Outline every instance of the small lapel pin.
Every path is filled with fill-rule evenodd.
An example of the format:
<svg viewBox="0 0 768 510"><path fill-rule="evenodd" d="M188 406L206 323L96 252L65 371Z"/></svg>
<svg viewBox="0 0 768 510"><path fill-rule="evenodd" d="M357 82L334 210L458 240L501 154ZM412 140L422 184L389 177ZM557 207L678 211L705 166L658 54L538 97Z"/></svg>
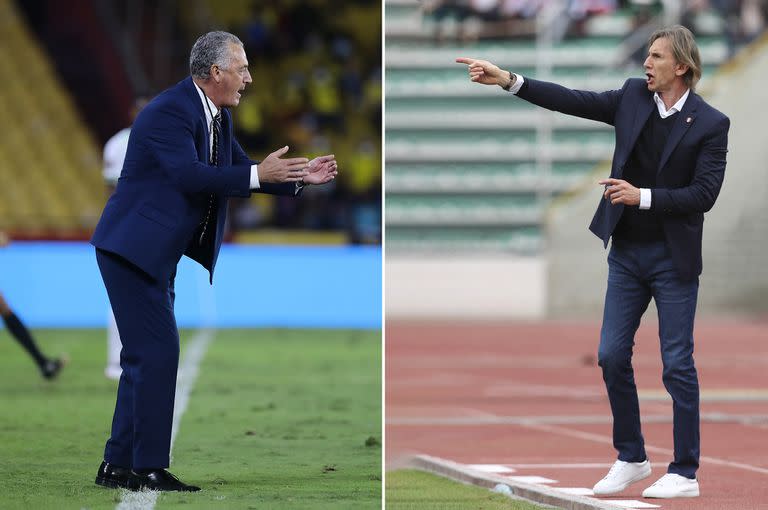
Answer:
<svg viewBox="0 0 768 510"><path fill-rule="evenodd" d="M690 124L692 122L692 118L691 117L687 117L686 119L686 123Z"/></svg>

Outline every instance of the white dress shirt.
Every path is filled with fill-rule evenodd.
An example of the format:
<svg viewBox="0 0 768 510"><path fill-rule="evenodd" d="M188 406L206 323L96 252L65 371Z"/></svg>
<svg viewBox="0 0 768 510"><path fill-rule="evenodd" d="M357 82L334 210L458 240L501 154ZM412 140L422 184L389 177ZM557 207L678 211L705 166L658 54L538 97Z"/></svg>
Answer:
<svg viewBox="0 0 768 510"><path fill-rule="evenodd" d="M659 115L663 119L667 118L672 115L681 111L690 93L690 88L683 95L671 108L667 109L663 101L658 93L654 93L653 99L656 104ZM640 188L640 200L639 209L650 209L651 205L652 194L651 189L645 188ZM515 83L509 88L509 92L516 95L520 90L524 82L524 77L516 73L512 73L515 78Z"/></svg>
<svg viewBox="0 0 768 510"><path fill-rule="evenodd" d="M218 109L214 103L207 97L199 86L195 83L195 87L201 100L206 118L209 134L209 153L211 153L213 149L213 118L211 114L214 116L218 113ZM258 189L260 186L257 169L257 165L255 164L251 166L250 177L250 189Z"/></svg>

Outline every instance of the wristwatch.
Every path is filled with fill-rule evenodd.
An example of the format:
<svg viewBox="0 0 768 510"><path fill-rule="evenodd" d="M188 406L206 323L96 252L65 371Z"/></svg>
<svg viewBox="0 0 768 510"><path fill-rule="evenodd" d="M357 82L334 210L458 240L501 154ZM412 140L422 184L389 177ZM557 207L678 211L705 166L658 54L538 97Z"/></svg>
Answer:
<svg viewBox="0 0 768 510"><path fill-rule="evenodd" d="M509 91L516 81L516 76L512 73L509 71L507 71L510 77L510 82L504 87L502 87L504 91Z"/></svg>

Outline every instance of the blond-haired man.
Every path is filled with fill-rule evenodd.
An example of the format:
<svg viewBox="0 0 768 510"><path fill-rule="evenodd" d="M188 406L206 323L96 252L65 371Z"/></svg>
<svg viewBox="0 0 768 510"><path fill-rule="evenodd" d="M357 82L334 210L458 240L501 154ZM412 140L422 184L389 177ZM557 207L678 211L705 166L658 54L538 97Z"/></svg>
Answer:
<svg viewBox="0 0 768 510"><path fill-rule="evenodd" d="M641 431L638 398L631 361L635 333L652 297L658 309L664 384L673 401L674 458L666 474L642 493L644 497L670 498L699 496L699 486L696 477L700 453L699 411L699 385L693 358L693 329L698 290L698 278L702 270L702 237L704 214L713 207L722 185L725 170L729 119L693 92L702 72L696 40L687 28L678 25L656 31L650 38L648 55L644 63L645 79L628 79L620 89L599 93L576 90L514 74L484 60L458 57L457 62L467 64L471 81L488 85L497 85L523 99L547 109L607 123L616 129L616 143L610 177L599 182L605 190L589 229L607 245L611 239L608 282L598 355L613 415L613 441L619 457L607 475L594 486L595 495L616 494L652 474Z"/></svg>

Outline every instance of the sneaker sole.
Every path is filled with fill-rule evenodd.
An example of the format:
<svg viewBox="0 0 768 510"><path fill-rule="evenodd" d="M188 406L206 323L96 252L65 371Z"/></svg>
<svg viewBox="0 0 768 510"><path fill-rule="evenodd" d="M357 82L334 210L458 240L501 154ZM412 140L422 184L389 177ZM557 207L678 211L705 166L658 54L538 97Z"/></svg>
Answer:
<svg viewBox="0 0 768 510"><path fill-rule="evenodd" d="M600 496L611 495L619 493L623 491L632 484L648 478L652 473L650 469L646 472L630 480L620 487L616 489L609 491L593 491L593 495Z"/></svg>
<svg viewBox="0 0 768 510"><path fill-rule="evenodd" d="M649 494L643 493L641 497L652 499L664 499L687 498L700 497L699 489L695 491L687 491L679 493L673 495Z"/></svg>

